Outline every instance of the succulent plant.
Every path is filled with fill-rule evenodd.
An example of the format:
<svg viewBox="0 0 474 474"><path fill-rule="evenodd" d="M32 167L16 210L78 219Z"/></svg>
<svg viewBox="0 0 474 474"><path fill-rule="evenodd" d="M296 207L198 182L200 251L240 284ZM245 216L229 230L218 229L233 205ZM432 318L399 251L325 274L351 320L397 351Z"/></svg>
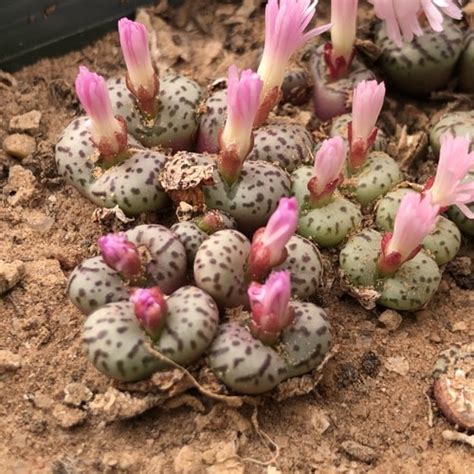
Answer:
<svg viewBox="0 0 474 474"><path fill-rule="evenodd" d="M265 39L263 52L257 72L263 82L263 87L260 97L259 109L254 122L256 128L264 123L273 107L277 104L281 95L281 88L284 81L286 68L290 58L296 50L309 40L328 30L331 25L329 24L318 27L305 32L306 27L308 26L316 12L316 2L311 3L307 0L290 2L277 0L268 0L265 11Z"/></svg>
<svg viewBox="0 0 474 474"><path fill-rule="evenodd" d="M455 136L450 133L444 133L440 139L439 161L435 177L430 178L424 187L433 202L444 209L448 208L448 214L463 232L469 235L473 235L474 208L474 155L470 134L463 136Z"/></svg>
<svg viewBox="0 0 474 474"><path fill-rule="evenodd" d="M259 394L272 389L283 380L309 372L319 366L329 348L331 338L329 324L325 321L326 314L322 309L310 303L290 301L290 279L289 272L282 271L271 274L264 285L252 284L248 291L252 309L251 320L247 327L237 322L231 322L222 325L209 351L209 365L218 378L227 386L236 392L248 394Z"/></svg>
<svg viewBox="0 0 474 474"><path fill-rule="evenodd" d="M89 315L84 324L83 340L87 357L97 369L106 375L117 380L129 382L146 378L156 371L168 368L167 364L150 352L145 344L149 335L153 342L153 347L165 356L178 364L185 366L194 362L203 354L213 340L218 326L219 314L213 299L196 287L184 286L165 298L157 288L136 291L131 297L131 301L124 301L106 304Z"/></svg>
<svg viewBox="0 0 474 474"><path fill-rule="evenodd" d="M90 118L82 117L75 119L64 131L55 149L55 158L59 173L82 194L94 203L103 207L113 207L117 205L126 213L132 215L145 211L161 209L167 204L168 199L158 182L158 176L166 160L166 156L161 153L143 149L131 138L127 137L127 128L122 118L114 117L103 78L81 67L76 83L77 92Z"/></svg>
<svg viewBox="0 0 474 474"><path fill-rule="evenodd" d="M286 104L288 103L296 106L300 106L306 103L310 98L312 91L312 84L306 71L302 69L295 69L286 71L281 87L281 93L280 104Z"/></svg>
<svg viewBox="0 0 474 474"><path fill-rule="evenodd" d="M441 276L437 263L426 252L420 251L421 243L433 229L438 220L439 206L434 206L428 196L421 196L416 193L407 193L402 200L394 224L393 233L379 234L376 230L367 229L350 238L340 254L340 265L343 273L352 285L360 290L371 289L377 291L377 303L392 309L411 311L418 309L429 301L437 289ZM418 222L415 227L412 222Z"/></svg>
<svg viewBox="0 0 474 474"><path fill-rule="evenodd" d="M362 218L360 209L350 201L341 196L336 189L342 178L341 174L348 147L340 136L334 138L324 141L315 158L314 168L307 166L297 169L292 175L292 191L298 202L301 210L298 225L298 233L322 246L334 246L341 242L352 231L360 224Z"/></svg>
<svg viewBox="0 0 474 474"><path fill-rule="evenodd" d="M152 119L146 119L137 107L134 96L127 88L125 81L121 78L112 79L108 81L108 89L114 112L119 115L123 116L128 126L129 133L143 145L147 147L159 146L174 151L193 150L198 131L198 115L197 111L202 95L201 87L194 81L183 76L169 75L160 79L160 89L157 95L157 109L156 116Z"/></svg>
<svg viewBox="0 0 474 474"><path fill-rule="evenodd" d="M348 130L349 124L352 120L351 114L344 114L336 117L332 120L329 134L331 138L332 137L341 136L348 143ZM381 151L385 152L387 147L387 136L381 128L379 127L373 144L369 147L368 151Z"/></svg>
<svg viewBox="0 0 474 474"><path fill-rule="evenodd" d="M178 237L186 250L188 265L193 266L196 253L201 244L212 234L220 230L227 229L235 229L236 225L235 220L229 216L221 212L215 211L209 211L203 215L195 218L189 221L182 221L175 224L170 228Z"/></svg>
<svg viewBox="0 0 474 474"><path fill-rule="evenodd" d="M118 236L110 235L100 240L102 256L93 257L86 260L76 267L70 276L67 291L70 299L83 313L88 314L109 303L127 300L129 285L152 286L159 285L164 293L168 294L174 291L185 283L186 275L186 254L183 246L176 235L164 226L158 225L140 225ZM124 268L129 270L124 272Z"/></svg>
<svg viewBox="0 0 474 474"><path fill-rule="evenodd" d="M345 113L349 110L347 106L352 90L362 81L375 79L374 73L370 70L356 57L353 60L347 75L333 81L327 71L324 50L325 46L319 46L313 54L310 60L310 72L314 83L313 92L314 109L315 113L320 119L325 121Z"/></svg>
<svg viewBox="0 0 474 474"><path fill-rule="evenodd" d="M356 175L353 175L345 181L343 188L349 191L358 202L363 206L365 206L373 202L378 198L383 196L397 184L403 180L403 176L397 163L387 153L374 151L368 154L366 161L359 170Z"/></svg>
<svg viewBox="0 0 474 474"><path fill-rule="evenodd" d="M114 113L124 117L131 134L145 146L149 147L158 146L176 151L183 150L191 150L194 146L198 126L197 111L201 98L202 92L200 86L194 81L182 76L170 75L160 78L154 68L150 56L148 41L148 34L144 25L124 18L118 22L119 35L122 52L127 68L126 79L114 79L109 82L109 93L111 97Z"/></svg>
<svg viewBox="0 0 474 474"><path fill-rule="evenodd" d="M442 216L441 215L433 231L423 240L422 245L425 250L433 257L438 265L442 265L452 260L457 254L460 248L461 242L461 235L458 229L454 223ZM402 199L407 193L417 192L406 188L403 188L389 193L377 203L376 218L376 225L381 231L392 232L396 215Z"/></svg>
<svg viewBox="0 0 474 474"><path fill-rule="evenodd" d="M311 160L314 143L311 134L302 126L298 124L288 123L275 123L261 127L254 132L254 144L247 158L248 161L261 160L280 165L286 171L290 172L305 163Z"/></svg>
<svg viewBox="0 0 474 474"><path fill-rule="evenodd" d="M464 36L464 48L458 64L458 88L464 92L473 93L474 91L474 31L471 27Z"/></svg>
<svg viewBox="0 0 474 474"><path fill-rule="evenodd" d="M199 247L194 264L194 274L196 285L211 295L219 305L229 307L243 306L248 308L247 286L250 281L262 281L273 268L290 270L292 274L292 291L295 296L307 297L313 294L320 284L322 273L322 264L320 255L314 244L299 236L293 236L297 223L297 208L295 199L282 199L278 208L270 219L266 227L256 232L251 243L244 235L235 230L223 230L212 235Z"/></svg>
<svg viewBox="0 0 474 474"><path fill-rule="evenodd" d="M256 229L266 224L279 199L289 194L291 185L289 175L280 167L262 160L252 161L246 160L252 146L252 128L258 108L263 83L256 74L249 70L239 72L235 66L230 66L229 71L227 94L227 116L225 124L220 135L220 151L218 155L190 153L177 155L167 164L161 180L165 188L177 192L179 201L202 191L204 201L208 208L224 211L235 219L240 230L250 234ZM190 175L193 179L183 179Z"/></svg>
<svg viewBox="0 0 474 474"><path fill-rule="evenodd" d="M207 97L202 106L199 118L199 125L198 136L196 144L196 152L203 153L205 152L213 154L218 153L220 149L219 140L219 134L224 127L227 110L227 89L219 89L214 91Z"/></svg>
<svg viewBox="0 0 474 474"><path fill-rule="evenodd" d="M450 78L463 49L463 33L459 26L450 21L445 21L444 31L429 31L425 27L422 36L416 38L412 41L401 46L394 43L388 38L385 28L380 28L375 39L382 51L382 55L380 59L380 65L388 80L398 88L407 93L416 96L425 95L446 85Z"/></svg>
<svg viewBox="0 0 474 474"><path fill-rule="evenodd" d="M467 136L474 137L474 110L469 111L460 111L445 113L432 129L430 133L430 144L433 151L436 156L439 156L441 145L441 137L446 133L450 133L453 135L458 137ZM474 142L471 142L470 150L474 150Z"/></svg>

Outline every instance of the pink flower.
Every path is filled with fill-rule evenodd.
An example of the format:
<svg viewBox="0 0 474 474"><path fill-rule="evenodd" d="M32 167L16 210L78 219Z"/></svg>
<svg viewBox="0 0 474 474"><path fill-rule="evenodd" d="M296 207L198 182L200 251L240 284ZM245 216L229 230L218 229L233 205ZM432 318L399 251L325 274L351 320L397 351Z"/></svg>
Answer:
<svg viewBox="0 0 474 474"><path fill-rule="evenodd" d="M461 211L470 219L474 218L474 214L467 205L474 202L474 181L466 182L462 182L470 170L474 170L474 152L469 153L470 141L469 137L455 137L448 132L441 137L440 157L435 178L427 186L428 190L427 193L430 198L432 203L443 208L453 205L458 206Z"/></svg>
<svg viewBox="0 0 474 474"><path fill-rule="evenodd" d="M242 163L252 148L253 144L252 128L258 109L263 83L257 74L248 69L241 72L240 79L238 70L236 65L229 66L227 89L227 117L225 125L220 138L221 154L220 171L227 181L233 182L237 179Z"/></svg>
<svg viewBox="0 0 474 474"><path fill-rule="evenodd" d="M285 247L289 240L294 234L296 230L298 221L298 204L296 198L281 198L278 207L270 218L266 226L256 231L252 241L248 262L248 274L250 280L261 281L266 277L272 268L283 263L287 256L287 252Z"/></svg>
<svg viewBox="0 0 474 474"><path fill-rule="evenodd" d="M253 335L268 344L276 343L281 331L291 323L293 319L293 313L289 305L291 294L290 271L273 272L267 279L265 284L253 283L248 287L248 292L251 308L252 318L250 326Z"/></svg>
<svg viewBox="0 0 474 474"><path fill-rule="evenodd" d="M145 289L140 288L136 289L131 292L130 301L133 305L135 314L140 324L152 339L156 340L159 336L165 322L167 311L167 305L166 300L159 287L154 287Z"/></svg>
<svg viewBox="0 0 474 474"><path fill-rule="evenodd" d="M335 80L345 74L352 61L354 50L354 44L356 36L356 27L358 0L331 0L331 43L326 45L324 58L329 68L330 77Z"/></svg>
<svg viewBox="0 0 474 474"><path fill-rule="evenodd" d="M121 274L125 278L129 279L138 275L141 271L141 259L136 245L128 240L124 233L111 234L99 237L98 244L103 260L107 265Z"/></svg>
<svg viewBox="0 0 474 474"><path fill-rule="evenodd" d="M159 87L157 75L152 64L149 50L148 39L148 34L145 26L137 22L132 21L126 18L122 18L118 23L119 36L122 51L127 67L127 84L129 88L138 100L139 104L148 108L152 107L153 110L145 110L141 107L143 112L152 114L156 106L156 97Z"/></svg>
<svg viewBox="0 0 474 474"><path fill-rule="evenodd" d="M85 66L80 66L78 75L75 82L76 92L80 101L91 121L92 126L91 131L92 137L95 144L103 155L108 156L115 155L124 150L127 144L127 129L124 120L114 116L106 84L104 78L97 74L90 72Z"/></svg>
<svg viewBox="0 0 474 474"><path fill-rule="evenodd" d="M385 86L383 82L379 84L374 80L370 81L361 81L356 87L353 92L352 115L352 120L349 125L348 130L350 149L350 164L352 169L359 168L365 161L368 150L375 140L377 132L376 123L384 102L385 92Z"/></svg>
<svg viewBox="0 0 474 474"><path fill-rule="evenodd" d="M439 9L448 16L455 19L461 19L462 15L462 10L456 4L455 0L368 0L374 5L375 15L386 23L387 35L399 48L403 45L403 41L408 42L412 41L414 36L421 36L423 33L419 20L419 16L420 12L424 12L432 29L439 32L443 30L443 16Z"/></svg>
<svg viewBox="0 0 474 474"><path fill-rule="evenodd" d="M420 250L422 241L432 232L438 220L440 207L432 204L430 198L415 192L410 192L403 197L395 219L393 234L386 233L382 240L382 252L378 262L379 268L382 274L390 274L394 272L405 262L413 258Z"/></svg>
<svg viewBox="0 0 474 474"><path fill-rule="evenodd" d="M264 49L258 72L264 83L261 99L261 107L266 103L264 113L257 117L257 123L263 123L271 109L278 99L278 92L283 80L288 61L296 50L309 40L329 29L331 25L329 24L304 32L314 16L318 0L268 0L265 12L265 40Z"/></svg>
<svg viewBox="0 0 474 474"><path fill-rule="evenodd" d="M316 154L313 171L313 176L308 183L308 189L310 192L310 204L314 207L325 204L331 198L334 191L341 180L343 167L347 152L347 146L342 137L334 137L323 142L321 147Z"/></svg>

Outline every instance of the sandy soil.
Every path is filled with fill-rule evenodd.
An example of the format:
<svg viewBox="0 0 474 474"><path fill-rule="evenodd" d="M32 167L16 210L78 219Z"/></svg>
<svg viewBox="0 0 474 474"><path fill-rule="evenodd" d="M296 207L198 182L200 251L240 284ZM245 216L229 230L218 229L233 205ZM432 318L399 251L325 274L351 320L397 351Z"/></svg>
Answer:
<svg viewBox="0 0 474 474"><path fill-rule="evenodd" d="M25 132L35 138L36 150L21 160L0 152L0 260L24 262L25 272L17 284L0 298L0 471L4 473L42 472L69 473L113 472L184 473L375 472L465 473L474 468L471 447L443 440L441 433L451 426L439 415L430 398L431 369L438 353L455 343L467 343L473 336L474 295L472 277L460 277L453 266L445 271L439 292L426 309L404 315L402 324L392 332L377 320L382 310L366 311L340 290L336 281L327 280L318 300L330 315L338 350L318 387L308 395L279 402L267 401L257 406L234 408L211 401L195 392L125 421L109 422L92 411L89 398L104 394L112 384L85 360L79 339L84 318L65 296L66 278L77 263L95 253L98 235L124 226L115 220L93 221L94 207L57 176L52 150L62 129L80 112L72 87L79 63L109 77L124 72L117 34L111 33L90 46L61 57L44 59L11 75L0 74L0 143L10 134L10 118L36 109L42 116L38 127ZM148 9L140 18L153 24L156 37L155 57L161 71L172 69L193 76L203 85L222 74L233 60L240 66L253 66L261 46L263 17L258 1L231 2L197 1L178 11ZM445 100L411 105L396 97L389 102L388 127L395 144L399 133L392 120L409 124L409 133L418 133L441 107L463 107L463 100L447 94ZM410 167L410 176L418 178L434 168L429 153ZM471 264L473 245L465 241L461 252ZM309 108L292 113L305 124L310 119ZM142 216L134 223L160 221L158 216ZM326 261L330 267L335 254L325 253Z"/></svg>

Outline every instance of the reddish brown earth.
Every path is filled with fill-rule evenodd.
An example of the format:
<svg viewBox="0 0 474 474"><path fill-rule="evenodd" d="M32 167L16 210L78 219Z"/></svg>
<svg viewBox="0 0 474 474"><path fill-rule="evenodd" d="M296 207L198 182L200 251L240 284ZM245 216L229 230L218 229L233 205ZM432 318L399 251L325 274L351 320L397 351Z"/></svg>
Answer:
<svg viewBox="0 0 474 474"><path fill-rule="evenodd" d="M121 226L117 221L95 222L92 217L94 207L56 175L52 149L62 129L80 112L72 87L79 63L107 76L124 73L117 35L113 32L86 48L55 58L46 58L11 75L0 74L0 143L10 134L10 118L34 110L41 112L39 128L27 132L36 141L36 151L19 161L0 150L0 260L25 262L25 276L9 291L0 297L0 351L0 381L0 472L5 473L41 472L68 473L110 472L179 473L378 472L465 473L474 469L471 447L443 440L442 431L451 428L432 404L430 372L438 353L454 343L467 343L473 336L474 297L471 276L460 277L454 266L446 270L438 293L426 309L404 316L401 325L392 332L377 320L382 310L366 311L339 290L337 281L328 280L318 300L328 311L339 350L326 368L323 382L310 394L281 402L265 401L256 410L248 405L234 409L212 402L197 393L125 421L106 422L90 410L88 389L96 396L103 394L112 383L94 370L82 354L80 335L84 318L65 296L66 277L80 260L95 254L98 235ZM211 2L193 1L178 12L148 9L141 18L151 20L157 38L155 54L161 72L169 68L194 77L203 85L222 74L233 60L240 66L253 66L262 40L263 15L258 0L239 2ZM384 118L395 146L401 134L395 123L408 125L409 134L421 131L440 109L466 107L466 99L448 94L436 101L415 104L393 95ZM410 168L411 177L419 179L433 169L432 156L424 154ZM64 403L65 389L70 383L82 383L67 389L85 402L78 409ZM465 240L462 251L464 265L470 265L474 247ZM311 117L307 111L286 110L305 124ZM160 221L158 216L145 216L138 221ZM368 19L362 20L362 31L368 31ZM329 267L335 255L326 254ZM259 431L251 416L258 420Z"/></svg>

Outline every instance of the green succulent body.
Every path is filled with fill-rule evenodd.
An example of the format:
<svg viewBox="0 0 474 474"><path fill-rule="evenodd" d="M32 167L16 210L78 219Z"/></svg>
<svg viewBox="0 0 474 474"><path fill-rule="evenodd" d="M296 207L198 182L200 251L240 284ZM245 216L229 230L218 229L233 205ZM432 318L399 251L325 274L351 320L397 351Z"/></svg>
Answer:
<svg viewBox="0 0 474 474"><path fill-rule="evenodd" d="M347 179L343 185L362 206L366 206L387 193L397 184L403 180L403 175L397 163L390 156L383 152L374 151L369 154L366 161L357 172Z"/></svg>
<svg viewBox="0 0 474 474"><path fill-rule="evenodd" d="M391 276L382 277L378 274L377 263L380 252L382 236L376 230L367 229L350 238L340 255L340 266L344 274L353 286L360 288L371 288L377 291L379 295L377 303L386 307L398 310L412 311L418 309L428 303L438 288L441 276L438 266L434 260L424 251L420 251L414 258L402 264L400 268Z"/></svg>
<svg viewBox="0 0 474 474"><path fill-rule="evenodd" d="M435 228L423 241L422 245L427 252L433 257L438 265L443 265L454 259L460 249L461 241L461 235L459 230L453 222L441 215ZM416 192L416 191L406 188L402 188L387 194L384 198L380 200L377 206L376 217L376 224L379 229L383 231L392 232L396 215L402 199L406 194Z"/></svg>
<svg viewBox="0 0 474 474"><path fill-rule="evenodd" d="M401 47L396 46L387 36L384 28L379 29L377 35L377 42L383 51L380 60L380 66L390 82L403 91L414 96L422 96L445 86L451 77L456 64L461 54L463 46L463 32L455 23L445 20L442 32L425 29L423 35L415 38Z"/></svg>
<svg viewBox="0 0 474 474"><path fill-rule="evenodd" d="M439 156L441 144L441 136L446 133L449 133L455 136L467 136L474 137L474 110L468 111L457 111L444 114L438 122L432 129L430 133L430 144L433 151L436 156ZM471 143L470 151L474 150L474 143Z"/></svg>
<svg viewBox="0 0 474 474"><path fill-rule="evenodd" d="M309 204L309 192L307 186L308 182L312 176L314 170L310 167L301 167L292 174L292 192L298 201L300 210L298 225L298 233L316 243L324 247L330 247L335 246L345 239L360 223L362 218L359 207L336 192L328 203L316 208L311 208Z"/></svg>

